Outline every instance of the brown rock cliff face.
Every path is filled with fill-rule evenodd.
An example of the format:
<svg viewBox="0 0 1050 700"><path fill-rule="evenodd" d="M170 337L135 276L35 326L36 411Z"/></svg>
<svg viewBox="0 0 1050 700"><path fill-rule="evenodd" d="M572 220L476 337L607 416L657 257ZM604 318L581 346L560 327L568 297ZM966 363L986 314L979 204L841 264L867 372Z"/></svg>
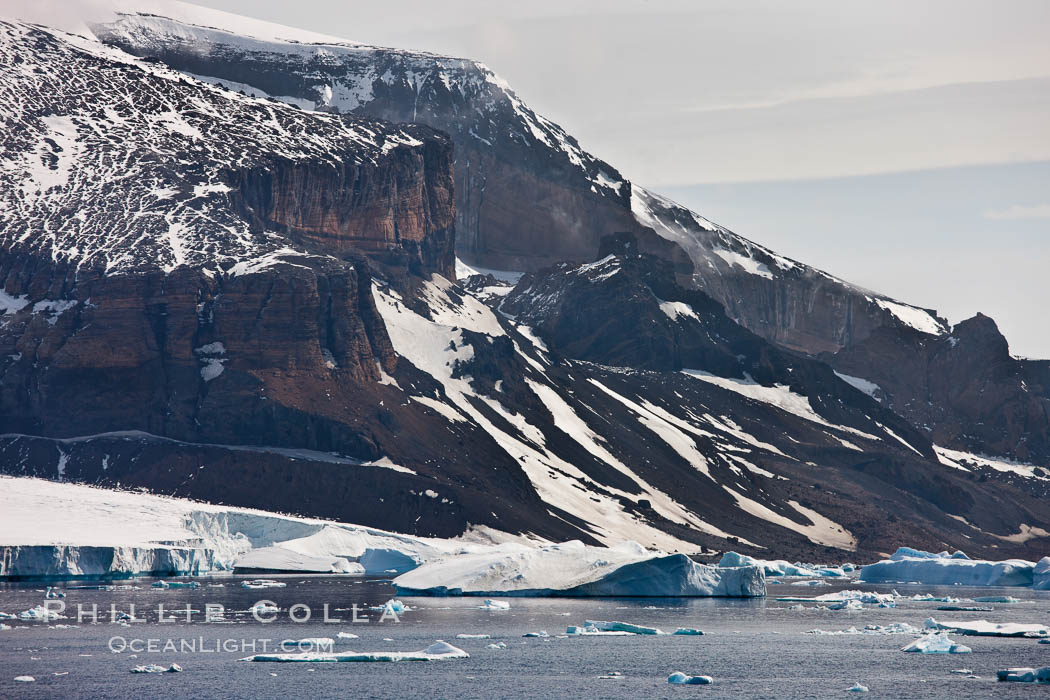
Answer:
<svg viewBox="0 0 1050 700"><path fill-rule="evenodd" d="M454 184L451 177L452 152L449 138L430 132L418 146L400 145L392 148L380 164L346 162L340 167L316 163L278 162L268 169L256 168L232 174L231 200L246 218L262 228L283 230L300 239L308 248L339 257L354 251L378 252L404 248L414 257L418 273L437 272L451 279L454 275Z"/></svg>

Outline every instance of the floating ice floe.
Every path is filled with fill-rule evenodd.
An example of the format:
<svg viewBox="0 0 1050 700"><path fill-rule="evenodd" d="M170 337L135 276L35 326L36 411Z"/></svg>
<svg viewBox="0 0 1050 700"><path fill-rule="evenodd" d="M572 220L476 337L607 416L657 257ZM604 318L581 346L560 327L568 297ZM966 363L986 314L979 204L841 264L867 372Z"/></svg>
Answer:
<svg viewBox="0 0 1050 700"><path fill-rule="evenodd" d="M131 673L167 673L182 672L183 670L180 665L174 663L167 667L155 664L140 665L135 667L130 670Z"/></svg>
<svg viewBox="0 0 1050 700"><path fill-rule="evenodd" d="M565 633L570 636L633 636L633 633L621 630L613 631L600 630L592 626L568 626Z"/></svg>
<svg viewBox="0 0 1050 700"><path fill-rule="evenodd" d="M49 622L64 617L57 612L44 606L36 606L36 607L23 611L17 615L19 619L25 621L40 621Z"/></svg>
<svg viewBox="0 0 1050 700"><path fill-rule="evenodd" d="M832 585L827 582L820 579L812 579L810 580L796 581L791 583L790 585L799 586L804 586L817 587L828 586Z"/></svg>
<svg viewBox="0 0 1050 700"><path fill-rule="evenodd" d="M550 636L546 631L542 631L538 632L532 632L524 633L522 636L526 638L546 638Z"/></svg>
<svg viewBox="0 0 1050 700"><path fill-rule="evenodd" d="M991 612L995 609L990 607L975 606L943 605L936 608L937 611L961 612Z"/></svg>
<svg viewBox="0 0 1050 700"><path fill-rule="evenodd" d="M984 596L972 598L974 602L983 603L998 603L1009 604L1022 602L1019 598L1008 596Z"/></svg>
<svg viewBox="0 0 1050 700"><path fill-rule="evenodd" d="M16 682L34 682L36 681L35 677L27 675L20 676L16 676L13 680Z"/></svg>
<svg viewBox="0 0 1050 700"><path fill-rule="evenodd" d="M625 677L623 673L618 671L613 671L597 676L597 679L602 680L623 680Z"/></svg>
<svg viewBox="0 0 1050 700"><path fill-rule="evenodd" d="M886 626L876 625L868 625L861 629L853 627L843 630L836 630L832 631L817 629L807 631L806 634L824 635L899 635L903 634L912 635L917 635L922 634L923 630L907 623L892 623Z"/></svg>
<svg viewBox="0 0 1050 700"><path fill-rule="evenodd" d="M830 604L828 607L829 610L847 610L851 611L864 609L861 600L851 599L853 600L845 600Z"/></svg>
<svg viewBox="0 0 1050 700"><path fill-rule="evenodd" d="M162 589L195 589L200 588L200 583L195 581L165 581L164 580L153 582L152 587Z"/></svg>
<svg viewBox="0 0 1050 700"><path fill-rule="evenodd" d="M456 635L456 639L490 639L492 635L484 634L475 634L461 633Z"/></svg>
<svg viewBox="0 0 1050 700"><path fill-rule="evenodd" d="M673 635L692 636L701 636L704 634L703 631L695 628L677 628Z"/></svg>
<svg viewBox="0 0 1050 700"><path fill-rule="evenodd" d="M937 554L902 547L888 559L861 568L860 580L867 582L911 582L934 585L1007 586L1033 586L1035 563L1025 560L1015 559L1000 561L970 560L962 551L951 554L944 552Z"/></svg>
<svg viewBox="0 0 1050 700"><path fill-rule="evenodd" d="M939 622L932 617L925 620L925 628L933 630L942 630L953 631L959 634L973 636L1050 638L1050 627L1036 623L1031 624L1017 623L993 623L985 620L969 621L949 621Z"/></svg>
<svg viewBox="0 0 1050 700"><path fill-rule="evenodd" d="M289 662L312 663L341 662L389 662L445 660L470 657L467 652L443 641L439 640L425 649L418 651L398 651L356 652L352 651L332 653L295 653L261 654L248 657L241 660L255 662Z"/></svg>
<svg viewBox="0 0 1050 700"><path fill-rule="evenodd" d="M246 580L241 583L241 588L252 589L279 588L287 587L287 583L269 579L255 579L253 580Z"/></svg>
<svg viewBox="0 0 1050 700"><path fill-rule="evenodd" d="M972 649L964 645L959 644L950 639L945 632L924 635L905 646L901 650L907 652L912 652L924 654L948 654L971 653Z"/></svg>
<svg viewBox="0 0 1050 700"><path fill-rule="evenodd" d="M507 647L506 643L502 642L491 643L487 645L487 648L492 649L506 649Z"/></svg>
<svg viewBox="0 0 1050 700"><path fill-rule="evenodd" d="M681 672L673 672L668 678L668 684L700 685L707 685L713 683L713 678L705 675L691 676Z"/></svg>
<svg viewBox="0 0 1050 700"><path fill-rule="evenodd" d="M1037 668L1014 668L997 671L997 677L998 681L1011 682L1041 683L1050 683L1050 666Z"/></svg>
<svg viewBox="0 0 1050 700"><path fill-rule="evenodd" d="M360 637L355 634L347 632L338 632L337 637L341 639L357 639Z"/></svg>
<svg viewBox="0 0 1050 700"><path fill-rule="evenodd" d="M611 548L592 547L576 541L561 544L532 547L520 545L505 545L483 552L466 554L427 563L395 579L394 583L400 595L447 595L590 596L628 596L679 597L696 596L757 597L765 595L765 577L759 567L721 568L697 564L683 554L670 555L650 551L631 541Z"/></svg>
<svg viewBox="0 0 1050 700"><path fill-rule="evenodd" d="M510 610L510 604L505 601L501 601L486 599L480 607L481 609L490 610Z"/></svg>
<svg viewBox="0 0 1050 700"><path fill-rule="evenodd" d="M775 601L784 602L808 602L832 604L854 601L861 603L878 605L888 607L895 607L896 600L899 596L896 592L885 594L856 590L845 590L809 598L799 597L778 597Z"/></svg>
<svg viewBox="0 0 1050 700"><path fill-rule="evenodd" d="M848 689L849 692L869 692L869 688L857 682L856 684Z"/></svg>

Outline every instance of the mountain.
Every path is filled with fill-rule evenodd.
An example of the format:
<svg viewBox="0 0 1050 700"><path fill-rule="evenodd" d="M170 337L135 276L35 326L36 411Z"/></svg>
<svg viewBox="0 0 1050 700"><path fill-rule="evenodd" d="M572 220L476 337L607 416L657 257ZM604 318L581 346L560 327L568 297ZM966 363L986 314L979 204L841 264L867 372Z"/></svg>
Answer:
<svg viewBox="0 0 1050 700"><path fill-rule="evenodd" d="M769 341L682 272L684 260L646 228L598 236L586 263L561 261L533 270L512 286L479 274L456 284L459 143L428 127L300 108L263 96L243 95L92 40L7 21L0 32L4 148L0 155L0 470L8 474L135 487L222 504L326 518L420 535L455 536L474 526L606 545L629 539L670 551L695 552L727 549L814 559L837 549L868 558L901 545L1023 555L1041 542L1034 525L1050 520L1046 473L942 450L859 380ZM752 244L748 254L773 256Z"/></svg>
<svg viewBox="0 0 1050 700"><path fill-rule="evenodd" d="M844 374L885 387L884 400L945 447L986 453L1037 464L1050 464L1050 447L1044 438L1020 441L1019 426L1030 426L1044 436L1050 423L1050 386L1040 379L1046 370L1012 368L1026 379L993 387L967 380L975 388L944 402L903 387L891 392L888 378L901 366L914 366L915 344L951 342L951 327L934 313L855 286L800 262L786 258L624 178L615 167L589 154L564 129L534 112L486 66L475 61L313 37L293 36L293 30L248 28L255 36L244 36L236 18L215 13L197 19L184 8L179 20L133 12L93 29L102 41L136 55L153 58L188 74L251 94L270 96L308 109L427 124L451 135L455 146L457 252L466 262L485 268L533 271L562 260L593 260L602 236L615 231L633 232L642 250L671 260L679 283L707 292L739 324L790 351L823 358ZM958 363L938 353L928 357L930 371L958 384ZM961 428L976 419L991 427L974 433ZM977 397L992 390L998 397L993 408ZM936 405L931 411L918 407L927 401ZM1009 426L995 416L1010 414Z"/></svg>

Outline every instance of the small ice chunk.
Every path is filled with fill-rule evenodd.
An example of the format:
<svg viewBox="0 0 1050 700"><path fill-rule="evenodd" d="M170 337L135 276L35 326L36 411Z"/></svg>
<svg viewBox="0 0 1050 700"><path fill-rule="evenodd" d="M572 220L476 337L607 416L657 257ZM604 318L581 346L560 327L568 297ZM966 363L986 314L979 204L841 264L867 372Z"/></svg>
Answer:
<svg viewBox="0 0 1050 700"><path fill-rule="evenodd" d="M944 632L924 635L905 646L900 650L907 652L912 652L924 654L948 654L969 653L972 651L969 647L957 643L950 639Z"/></svg>
<svg viewBox="0 0 1050 700"><path fill-rule="evenodd" d="M854 600L846 600L837 602L829 605L828 610L845 610L854 611L863 609L863 605L860 600Z"/></svg>
<svg viewBox="0 0 1050 700"><path fill-rule="evenodd" d="M260 601L253 605L250 611L255 614L269 614L278 613L279 609L276 605L268 604L262 601Z"/></svg>
<svg viewBox="0 0 1050 700"><path fill-rule="evenodd" d="M339 632L337 635L338 638L343 639L356 639L360 637L355 634L347 632Z"/></svg>
<svg viewBox="0 0 1050 700"><path fill-rule="evenodd" d="M16 682L34 682L36 681L35 677L27 675L21 675L23 676L18 676L13 679Z"/></svg>
<svg viewBox="0 0 1050 700"><path fill-rule="evenodd" d="M249 589L278 588L281 587L287 587L286 583L270 579L256 579L252 580L247 580L242 582L241 587Z"/></svg>
<svg viewBox="0 0 1050 700"><path fill-rule="evenodd" d="M701 636L704 634L703 631L695 628L683 628L679 627L673 634L675 635L692 636Z"/></svg>
<svg viewBox="0 0 1050 700"><path fill-rule="evenodd" d="M857 682L856 684L847 690L850 692L869 692L869 688Z"/></svg>
<svg viewBox="0 0 1050 700"><path fill-rule="evenodd" d="M195 589L200 588L200 583L195 581L162 581L153 582L152 587L163 589Z"/></svg>
<svg viewBox="0 0 1050 700"><path fill-rule="evenodd" d="M481 609L490 610L509 610L510 606L509 602L486 599L480 607Z"/></svg>
<svg viewBox="0 0 1050 700"><path fill-rule="evenodd" d="M713 683L713 678L705 675L691 676L681 672L673 672L668 678L668 684L675 684L698 685L705 685Z"/></svg>
<svg viewBox="0 0 1050 700"><path fill-rule="evenodd" d="M538 632L529 632L522 635L523 637L528 638L545 638L551 636L545 631Z"/></svg>
<svg viewBox="0 0 1050 700"><path fill-rule="evenodd" d="M492 649L507 649L507 644L501 641L501 642L492 643L487 645L487 648Z"/></svg>
<svg viewBox="0 0 1050 700"><path fill-rule="evenodd" d="M969 675L973 674L973 669L956 669L949 672L952 674L965 675Z"/></svg>
<svg viewBox="0 0 1050 700"><path fill-rule="evenodd" d="M1002 603L1006 604L1013 603L1017 603L1022 602L1018 598L1010 596L984 596L972 598L974 602L983 603Z"/></svg>
<svg viewBox="0 0 1050 700"><path fill-rule="evenodd" d="M456 639L488 639L492 637L487 634L471 634L461 633L456 635Z"/></svg>
<svg viewBox="0 0 1050 700"><path fill-rule="evenodd" d="M45 597L47 599L52 599L65 598L66 594L60 591L53 587L48 586L46 590Z"/></svg>
<svg viewBox="0 0 1050 700"><path fill-rule="evenodd" d="M406 606L400 599L391 599L379 606L373 606L371 610L387 613L393 613L399 615L407 611L411 611L412 607Z"/></svg>

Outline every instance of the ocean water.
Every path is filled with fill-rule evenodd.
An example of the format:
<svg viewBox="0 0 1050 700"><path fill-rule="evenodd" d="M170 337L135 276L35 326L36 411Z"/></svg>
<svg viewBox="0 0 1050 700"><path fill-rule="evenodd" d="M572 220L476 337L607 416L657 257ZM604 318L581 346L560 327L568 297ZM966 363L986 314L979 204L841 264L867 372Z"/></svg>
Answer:
<svg viewBox="0 0 1050 700"><path fill-rule="evenodd" d="M921 628L926 618L1050 623L1050 594L1027 590L844 583L821 587L770 585L767 599L550 599L502 598L511 604L509 611L482 611L480 598L402 598L413 609L394 620L379 621L380 613L364 610L394 596L389 581L348 577L290 575L275 578L288 584L285 588L251 590L240 587L241 577L204 578L200 589L153 589L149 578L117 583L132 590L75 589L93 582L79 581L60 584L69 617L49 624L4 620L12 629L0 630L0 697L5 698L457 698L677 698L688 697L797 698L843 697L856 681L870 688L870 698L1048 698L1050 687L996 682L995 671L1008 667L1050 665L1050 647L1034 640L952 636L972 648L972 654L932 656L900 652L911 636L806 634L813 629L833 630L905 622ZM428 662L276 664L238 661L253 652L273 651L282 639L335 637L335 651L415 651L441 638L471 653L469 659ZM987 595L1010 595L1024 599L1016 604L984 604L996 609L990 613L935 612L942 603L902 601L894 610L867 606L863 611L791 610L778 596L813 596L846 588L968 598ZM581 625L585 619L618 620L674 631L678 627L700 627L704 636L557 637L570 625ZM0 611L14 614L44 602L44 586L37 583L0 584ZM282 610L273 623L258 623L247 611L258 600L273 600ZM665 679L673 671L713 676L711 686L670 686ZM126 611L132 603L145 622L124 626L110 622L110 606ZM151 663L183 666L182 673L131 674L131 667ZM100 622L76 621L76 604L98 605ZM312 609L309 622L292 623L286 610L297 603ZM226 609L223 622L205 622L204 604L220 604ZM136 640L152 640L156 649L112 651ZM177 622L160 622L157 605L163 603L165 617L176 610ZM456 634L488 634L491 639L457 639ZM368 621L350 622L353 604ZM321 620L327 603L330 617L345 618L338 624ZM950 672L961 668L972 669L978 680ZM336 639L339 631L356 633L360 639ZM34 675L36 683L13 682L20 675ZM551 638L524 638L522 634L543 631ZM488 643L505 642L507 649L491 650ZM196 612L185 622L187 604Z"/></svg>

